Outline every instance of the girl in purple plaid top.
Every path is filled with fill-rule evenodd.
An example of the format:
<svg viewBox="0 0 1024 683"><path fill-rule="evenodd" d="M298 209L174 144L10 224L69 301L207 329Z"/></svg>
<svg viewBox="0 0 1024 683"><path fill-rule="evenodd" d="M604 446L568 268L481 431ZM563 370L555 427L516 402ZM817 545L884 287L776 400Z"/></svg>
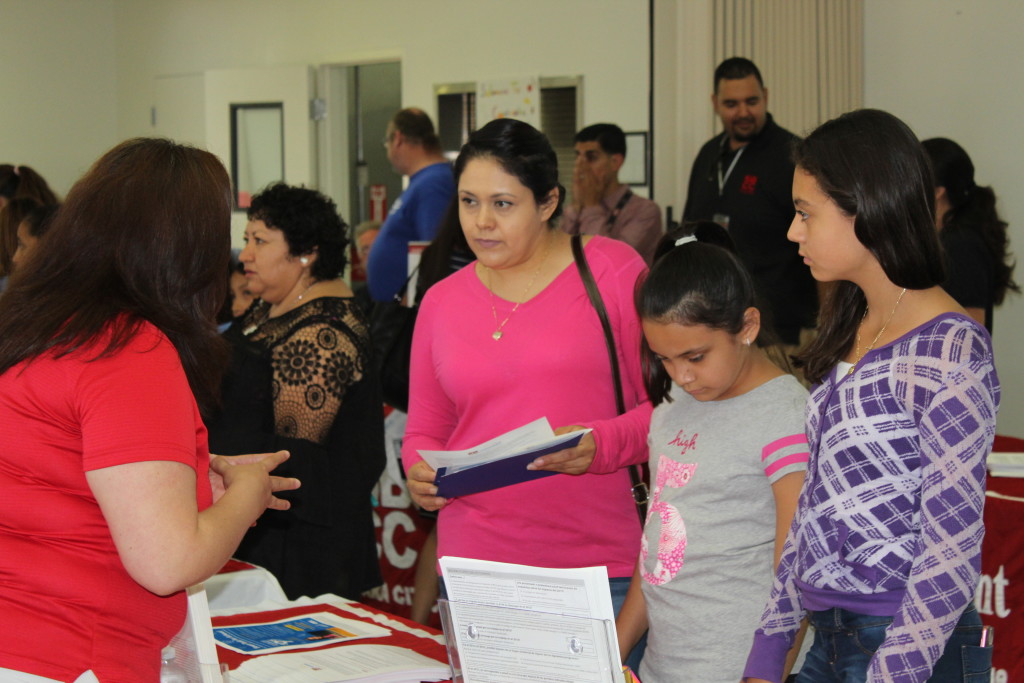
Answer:
<svg viewBox="0 0 1024 683"><path fill-rule="evenodd" d="M797 146L793 193L796 215L788 233L816 280L833 283L822 309L818 337L797 360L814 386L808 403L806 427L811 456L806 481L745 672L746 682L779 681L787 648L805 616L815 627L815 638L797 683L924 682L989 681L991 650L980 646L982 626L972 600L979 576L986 458L994 437L999 391L989 334L937 285L943 281L943 258L933 225L934 191L928 160L909 127L885 112L861 109L825 123Z"/></svg>

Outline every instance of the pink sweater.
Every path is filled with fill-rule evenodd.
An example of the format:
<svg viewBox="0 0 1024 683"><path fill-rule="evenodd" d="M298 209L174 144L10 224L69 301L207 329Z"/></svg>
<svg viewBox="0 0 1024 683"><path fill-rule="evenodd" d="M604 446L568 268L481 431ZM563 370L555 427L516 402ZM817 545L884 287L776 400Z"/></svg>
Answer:
<svg viewBox="0 0 1024 683"><path fill-rule="evenodd" d="M638 553L641 530L625 465L644 461L651 408L642 385L639 355L640 327L632 302L634 283L646 265L630 246L607 238L593 237L584 250L603 297L615 335L628 413L617 417L610 365L600 324L573 263L544 290L522 305L510 317L499 342L492 339L495 326L491 295L470 265L431 288L422 303L413 340L409 420L401 454L407 469L421 459L417 451L465 449L545 416L554 428L580 423L594 428L598 451L588 474L576 476L562 474L452 500L440 513L438 554L557 568L606 565L611 577L631 577ZM508 316L514 304L494 297L499 321Z"/></svg>

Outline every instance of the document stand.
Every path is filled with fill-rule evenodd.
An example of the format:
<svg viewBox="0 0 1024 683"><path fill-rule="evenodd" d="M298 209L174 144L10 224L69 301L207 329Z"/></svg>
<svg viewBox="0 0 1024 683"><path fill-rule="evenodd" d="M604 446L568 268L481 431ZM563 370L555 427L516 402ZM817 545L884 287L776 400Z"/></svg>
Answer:
<svg viewBox="0 0 1024 683"><path fill-rule="evenodd" d="M623 683L622 668L618 660L615 625L613 621L549 613L533 610L442 600L438 603L454 683L514 683L530 681L557 683Z"/></svg>

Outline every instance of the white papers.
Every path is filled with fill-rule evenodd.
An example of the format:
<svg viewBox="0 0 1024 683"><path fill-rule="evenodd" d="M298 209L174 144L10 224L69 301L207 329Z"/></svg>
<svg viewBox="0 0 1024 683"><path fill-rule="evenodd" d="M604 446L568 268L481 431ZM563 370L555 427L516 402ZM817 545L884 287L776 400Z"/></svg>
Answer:
<svg viewBox="0 0 1024 683"><path fill-rule="evenodd" d="M247 655L266 654L304 648L313 648L362 638L387 636L391 633L388 629L361 621L343 618L328 612L318 612L274 621L213 628L215 641L223 647Z"/></svg>
<svg viewBox="0 0 1024 683"><path fill-rule="evenodd" d="M605 567L570 569L549 569L446 556L439 559L449 598L450 624L446 624L449 645L455 645L464 683L514 683L530 681L577 683L604 683L621 680L621 666L614 626L614 613Z"/></svg>
<svg viewBox="0 0 1024 683"><path fill-rule="evenodd" d="M357 681L369 683L418 683L422 681L443 681L450 677L450 667L406 648L383 645L355 645L319 650L258 657L248 660L230 673L232 683L332 683L344 681Z"/></svg>
<svg viewBox="0 0 1024 683"><path fill-rule="evenodd" d="M423 450L417 451L434 470L446 467L450 473L466 468L499 460L526 451L534 451L568 442L580 435L592 431L587 429L556 436L546 416L469 449L456 451L437 451Z"/></svg>
<svg viewBox="0 0 1024 683"><path fill-rule="evenodd" d="M993 476L1012 477L1024 477L1024 453L998 452L991 452L987 459L987 466L989 471Z"/></svg>

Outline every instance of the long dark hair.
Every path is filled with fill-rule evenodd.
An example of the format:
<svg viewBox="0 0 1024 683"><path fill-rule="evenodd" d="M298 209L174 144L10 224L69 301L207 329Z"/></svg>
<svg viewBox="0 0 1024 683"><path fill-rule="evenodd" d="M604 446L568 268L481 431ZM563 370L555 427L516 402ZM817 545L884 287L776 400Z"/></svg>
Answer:
<svg viewBox="0 0 1024 683"><path fill-rule="evenodd" d="M888 279L897 286L922 290L941 284L945 277L941 249L934 226L934 187L929 162L919 142L907 125L893 115L880 110L864 109L847 113L824 124L794 146L796 173L806 172L812 175L822 190L845 214L854 218L855 235L877 260ZM797 359L809 381L818 382L847 354L852 346L858 325L866 309L864 293L853 282L841 281L834 284L821 307L818 336Z"/></svg>
<svg viewBox="0 0 1024 683"><path fill-rule="evenodd" d="M931 162L936 186L945 188L950 207L940 227L942 231L973 231L981 236L991 260L993 269L992 296L995 304L1002 304L1007 290L1021 292L1020 287L1012 278L1015 263L1008 252L1007 223L1000 218L996 209L996 196L991 187L976 185L974 178L974 166L966 151L958 143L946 138L931 138L921 143Z"/></svg>
<svg viewBox="0 0 1024 683"><path fill-rule="evenodd" d="M547 137L531 125L515 119L494 119L472 134L466 144L462 148L453 168L456 184L469 161L479 158L490 158L495 160L505 172L517 178L522 185L531 190L536 203L541 206L553 188L558 188L558 201L549 221L549 226L554 227L562 212L565 190L558 181L558 165L557 156Z"/></svg>
<svg viewBox="0 0 1024 683"><path fill-rule="evenodd" d="M22 165L0 164L0 197L11 199L26 197L32 199L41 204L57 204L59 200L44 178L31 167Z"/></svg>
<svg viewBox="0 0 1024 683"><path fill-rule="evenodd" d="M695 236L699 241L675 245L676 239L693 235L694 226L684 226L666 235L659 247L661 254L647 275L638 281L634 298L636 310L641 319L663 324L700 325L738 335L745 325L744 314L750 307L757 307L757 294L753 279L738 257L726 246L719 246L721 226L702 223L703 228ZM650 399L655 406L668 399L672 381L644 338L640 349L645 385Z"/></svg>
<svg viewBox="0 0 1024 683"><path fill-rule="evenodd" d="M225 272L229 264L231 195L229 178L222 164L210 153L159 139L133 139L122 143L101 157L72 189L49 229L45 247L33 256L32 267L14 275L8 289L0 299L0 373L52 349L62 355L84 347L110 331L110 342L96 353L102 357L127 345L141 322L147 320L163 332L176 348L197 401L205 413L216 403L227 350L213 322L226 293Z"/></svg>

